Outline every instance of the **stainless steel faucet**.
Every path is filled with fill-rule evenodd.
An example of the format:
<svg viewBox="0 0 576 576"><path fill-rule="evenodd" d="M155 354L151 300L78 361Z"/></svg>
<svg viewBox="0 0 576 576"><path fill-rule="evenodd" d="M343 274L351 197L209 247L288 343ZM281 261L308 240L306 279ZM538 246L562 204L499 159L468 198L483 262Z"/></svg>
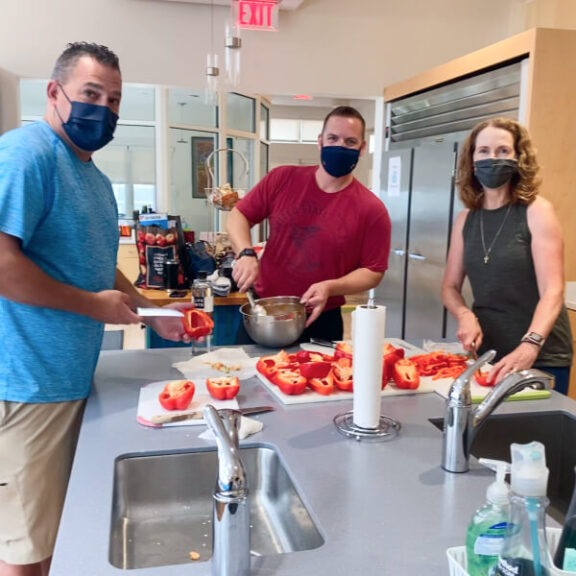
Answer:
<svg viewBox="0 0 576 576"><path fill-rule="evenodd" d="M493 388L476 409L472 410L472 401L470 385L476 371L480 369L484 364L492 360L496 354L493 349L484 354L462 374L455 380L450 389L446 403L444 423L443 442L442 468L449 472L461 473L469 471L469 459L471 447L477 431L491 413L509 396L527 387L539 389L551 389L553 377L537 369L522 370L508 374L498 385Z"/></svg>
<svg viewBox="0 0 576 576"><path fill-rule="evenodd" d="M240 411L225 409L217 411L212 405L207 405L203 411L205 421L216 437L219 463L217 481L213 498L214 503L213 514L213 541L212 576L248 576L250 572L250 511L248 497L249 492L245 468L239 454L238 433L241 415Z"/></svg>

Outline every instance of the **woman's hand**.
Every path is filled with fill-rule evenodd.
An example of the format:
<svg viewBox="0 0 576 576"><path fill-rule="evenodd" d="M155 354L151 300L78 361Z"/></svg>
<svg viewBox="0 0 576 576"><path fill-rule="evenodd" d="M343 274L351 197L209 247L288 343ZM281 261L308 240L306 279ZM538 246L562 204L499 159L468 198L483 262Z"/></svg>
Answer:
<svg viewBox="0 0 576 576"><path fill-rule="evenodd" d="M483 333L477 318L471 310L467 310L459 315L458 320L457 338L461 343L464 349L469 352L476 352L482 343L483 339Z"/></svg>
<svg viewBox="0 0 576 576"><path fill-rule="evenodd" d="M540 351L539 347L532 344L523 342L515 349L510 353L504 357L492 367L488 378L497 384L509 374L522 370L531 368L538 356Z"/></svg>

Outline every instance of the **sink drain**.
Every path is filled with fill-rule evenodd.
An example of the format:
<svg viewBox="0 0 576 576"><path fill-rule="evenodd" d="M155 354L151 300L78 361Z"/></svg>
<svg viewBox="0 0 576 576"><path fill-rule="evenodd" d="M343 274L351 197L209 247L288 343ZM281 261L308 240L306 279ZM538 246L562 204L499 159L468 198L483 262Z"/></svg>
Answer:
<svg viewBox="0 0 576 576"><path fill-rule="evenodd" d="M340 414L334 417L333 421L338 431L345 436L360 441L387 441L396 437L401 429L401 424L395 420L385 416L380 416L377 428L364 428L355 424L353 420L353 410Z"/></svg>

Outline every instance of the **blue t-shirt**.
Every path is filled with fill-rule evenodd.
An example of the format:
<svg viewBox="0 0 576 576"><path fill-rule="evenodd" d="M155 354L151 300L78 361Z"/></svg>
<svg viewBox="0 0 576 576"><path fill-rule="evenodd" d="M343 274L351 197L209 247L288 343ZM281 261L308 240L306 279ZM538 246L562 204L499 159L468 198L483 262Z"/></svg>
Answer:
<svg viewBox="0 0 576 576"><path fill-rule="evenodd" d="M23 254L55 280L92 292L112 289L114 285L118 244L117 207L110 182L91 161L82 162L46 122L38 122L4 134L0 139L0 231L20 239ZM103 324L80 314L22 304L0 297L0 400L20 402L53 402L78 400L88 396L102 340Z"/></svg>

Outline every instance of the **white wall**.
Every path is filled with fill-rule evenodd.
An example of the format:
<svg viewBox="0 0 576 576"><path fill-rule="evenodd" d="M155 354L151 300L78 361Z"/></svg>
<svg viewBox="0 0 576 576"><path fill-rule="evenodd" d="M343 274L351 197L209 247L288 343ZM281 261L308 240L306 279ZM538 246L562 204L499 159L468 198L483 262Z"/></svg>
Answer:
<svg viewBox="0 0 576 576"><path fill-rule="evenodd" d="M429 2L418 0L306 0L297 11L280 11L279 32L247 32L243 34L243 66L241 91L268 94L309 94L356 97L373 97L381 95L384 86L402 80L428 68L495 42L520 31L519 0L436 0ZM210 6L151 0L3 0L0 19L0 67L21 76L45 78L50 74L53 62L68 42L78 40L94 41L108 45L120 55L125 81L203 88L206 52L210 44ZM229 9L215 6L215 37L223 44L222 28Z"/></svg>

